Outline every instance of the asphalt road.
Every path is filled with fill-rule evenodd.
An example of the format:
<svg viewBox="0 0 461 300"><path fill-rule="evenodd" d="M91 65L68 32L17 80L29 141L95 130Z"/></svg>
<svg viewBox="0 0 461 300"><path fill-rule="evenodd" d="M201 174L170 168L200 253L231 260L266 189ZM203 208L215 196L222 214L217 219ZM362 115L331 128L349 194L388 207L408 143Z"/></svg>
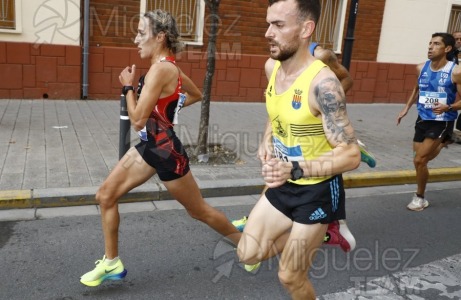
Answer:
<svg viewBox="0 0 461 300"><path fill-rule="evenodd" d="M0 222L0 299L50 299L54 300L93 299L290 299L277 279L277 258L265 262L256 274L247 273L236 261L235 250L217 234L204 225L190 218L184 210L175 209L123 214L120 232L120 255L128 271L127 277L121 282L105 282L100 287L90 288L79 283L79 276L93 268L93 262L101 258L103 252L102 235L99 216L60 217L33 221ZM461 230L461 188L456 184L438 186L434 184L426 195L432 205L422 213L410 212L404 208L412 196L408 188L367 189L365 193L352 193L347 202L348 223L357 240L357 249L346 256L339 248L324 246L318 254L310 275L320 299L374 299L461 299L461 240L458 235ZM220 207L229 218L239 218L249 212L251 205L229 205Z"/></svg>

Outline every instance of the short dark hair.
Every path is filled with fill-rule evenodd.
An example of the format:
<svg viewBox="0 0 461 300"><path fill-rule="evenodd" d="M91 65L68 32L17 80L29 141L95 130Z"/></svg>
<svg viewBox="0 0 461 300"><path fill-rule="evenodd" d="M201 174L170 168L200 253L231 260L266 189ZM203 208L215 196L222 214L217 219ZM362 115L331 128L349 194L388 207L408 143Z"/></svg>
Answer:
<svg viewBox="0 0 461 300"><path fill-rule="evenodd" d="M433 34L432 33L432 38L436 37L440 37L442 38L442 42L447 46L452 46L452 51L448 52L446 56L447 60L452 61L454 60L457 61L457 55L459 51L455 48L455 45L456 41L452 34L451 34L444 32L437 32Z"/></svg>
<svg viewBox="0 0 461 300"><path fill-rule="evenodd" d="M299 13L299 18L302 19L308 18L312 19L317 25L318 20L320 17L321 9L321 5L319 0L295 0L298 5ZM268 0L269 4L269 7L276 2L285 1L287 0Z"/></svg>
<svg viewBox="0 0 461 300"><path fill-rule="evenodd" d="M455 39L452 34L451 34L444 32L437 32L433 34L432 33L432 38L437 37L441 37L443 42L445 45L446 46L450 46L455 47L455 43L456 43Z"/></svg>

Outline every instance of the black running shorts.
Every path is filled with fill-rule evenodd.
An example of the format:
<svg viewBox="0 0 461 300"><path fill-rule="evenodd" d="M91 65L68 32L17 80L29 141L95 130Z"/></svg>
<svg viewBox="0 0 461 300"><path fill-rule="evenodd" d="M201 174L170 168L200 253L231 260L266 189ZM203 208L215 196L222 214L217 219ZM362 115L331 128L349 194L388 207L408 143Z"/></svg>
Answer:
<svg viewBox="0 0 461 300"><path fill-rule="evenodd" d="M146 163L155 168L159 178L163 181L171 181L182 177L188 173L190 169L189 166L189 159L185 150L180 140L175 135L170 138L166 139L162 143L157 145L154 141L142 141L138 144L135 147Z"/></svg>
<svg viewBox="0 0 461 300"><path fill-rule="evenodd" d="M425 138L436 139L441 138L443 143L447 141L447 140L451 139L453 132L454 125L454 121L442 121L422 120L418 115L415 125L415 134L413 140L415 142L419 142L419 143L423 142Z"/></svg>
<svg viewBox="0 0 461 300"><path fill-rule="evenodd" d="M336 220L340 220L345 219L345 194L342 176L338 175L325 181L312 185L299 185L289 182L277 188L270 188L266 191L265 195L271 204L277 209L293 221L302 224L313 224L317 223L328 224Z"/></svg>

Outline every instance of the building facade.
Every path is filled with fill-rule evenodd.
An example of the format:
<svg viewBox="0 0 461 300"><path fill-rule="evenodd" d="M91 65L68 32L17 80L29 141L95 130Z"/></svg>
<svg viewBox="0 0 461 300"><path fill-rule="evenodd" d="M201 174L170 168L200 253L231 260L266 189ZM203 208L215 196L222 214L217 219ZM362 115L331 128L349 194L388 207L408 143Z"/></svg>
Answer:
<svg viewBox="0 0 461 300"><path fill-rule="evenodd" d="M140 74L146 72L150 63L139 59L133 40L135 36L140 15L147 10L162 6L175 14L187 47L177 57L180 66L201 88L205 77L209 26L212 18L203 0L178 0L166 1L144 0L139 1L117 0L1 0L10 9L2 12L0 23L0 98L16 99L118 99L120 95L119 73L126 66L136 64ZM426 59L427 47L431 33L461 28L456 22L456 10L461 4L461 0L417 0L418 10L414 0L359 0L357 8L350 72L354 80L354 85L347 95L348 103L370 103L405 102L416 82L416 64ZM219 8L219 32L216 48L216 65L212 91L212 101L262 102L267 81L263 68L268 56L267 42L265 38L267 0L221 0ZM322 0L322 20L329 20L319 24L313 39L335 50L341 60L351 8L351 0ZM432 22L425 22L429 17Z"/></svg>

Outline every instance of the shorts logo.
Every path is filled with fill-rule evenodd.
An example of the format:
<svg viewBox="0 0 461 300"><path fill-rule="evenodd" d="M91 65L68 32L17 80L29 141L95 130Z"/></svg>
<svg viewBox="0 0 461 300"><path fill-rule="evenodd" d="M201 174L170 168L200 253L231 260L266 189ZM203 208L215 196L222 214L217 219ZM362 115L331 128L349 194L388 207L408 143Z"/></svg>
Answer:
<svg viewBox="0 0 461 300"><path fill-rule="evenodd" d="M297 110L298 109L301 107L302 92L304 91L297 89L295 89L292 101L292 107Z"/></svg>
<svg viewBox="0 0 461 300"><path fill-rule="evenodd" d="M320 208L319 208L313 212L309 218L309 220L313 221L325 218L327 217L327 214Z"/></svg>

